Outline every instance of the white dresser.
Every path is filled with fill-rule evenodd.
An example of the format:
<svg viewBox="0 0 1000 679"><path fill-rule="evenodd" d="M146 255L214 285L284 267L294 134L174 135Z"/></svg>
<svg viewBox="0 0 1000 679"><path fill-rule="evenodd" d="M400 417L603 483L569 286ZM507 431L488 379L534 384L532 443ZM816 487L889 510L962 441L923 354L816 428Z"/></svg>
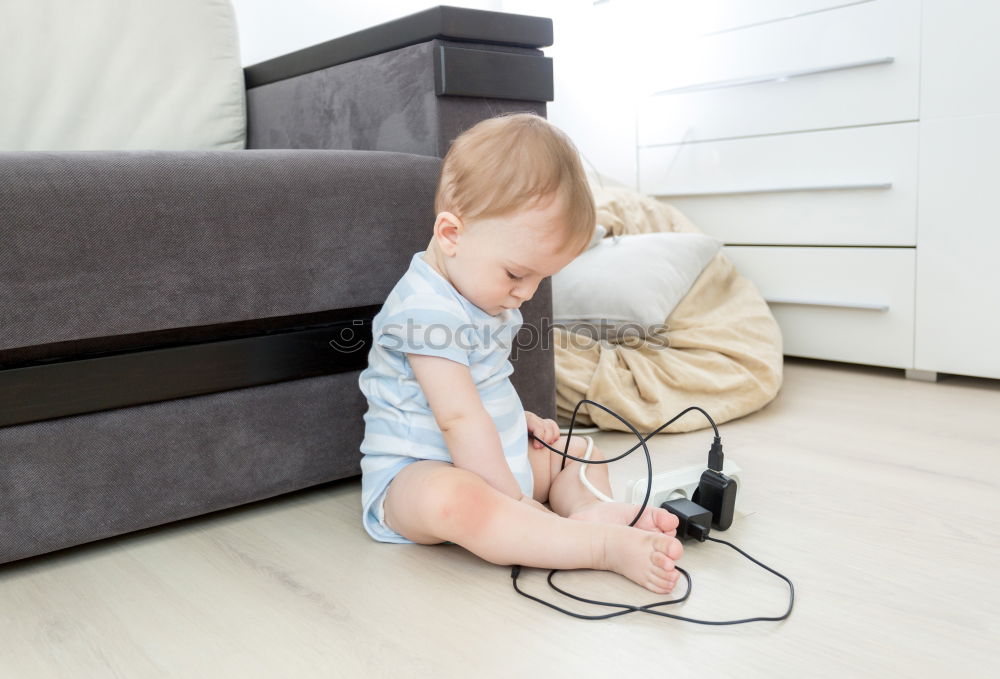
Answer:
<svg viewBox="0 0 1000 679"><path fill-rule="evenodd" d="M726 253L761 290L783 330L785 354L902 368L912 377L934 380L938 372L1000 378L1000 212L992 198L1000 193L1000 16L1000 3L983 0L701 0L697 37L654 48L650 58L658 64L654 94L640 99L637 116L638 189L676 205L705 231L726 241Z"/></svg>

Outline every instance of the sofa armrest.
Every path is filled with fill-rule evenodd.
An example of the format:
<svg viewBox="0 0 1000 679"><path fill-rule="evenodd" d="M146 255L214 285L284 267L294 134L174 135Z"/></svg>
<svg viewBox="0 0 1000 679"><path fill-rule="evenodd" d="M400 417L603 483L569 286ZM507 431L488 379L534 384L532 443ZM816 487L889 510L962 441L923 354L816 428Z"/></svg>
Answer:
<svg viewBox="0 0 1000 679"><path fill-rule="evenodd" d="M332 148L395 151L443 157L453 138L477 121L506 111L531 111L545 116L545 103L553 98L552 62L538 48L552 43L552 21L545 18L452 7L437 7L246 68L249 148Z"/></svg>

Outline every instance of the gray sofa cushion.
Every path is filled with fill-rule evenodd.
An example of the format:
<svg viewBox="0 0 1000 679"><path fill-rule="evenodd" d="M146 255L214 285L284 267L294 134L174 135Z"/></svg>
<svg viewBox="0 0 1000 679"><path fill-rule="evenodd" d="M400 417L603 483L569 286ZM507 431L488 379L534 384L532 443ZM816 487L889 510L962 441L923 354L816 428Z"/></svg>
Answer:
<svg viewBox="0 0 1000 679"><path fill-rule="evenodd" d="M15 349L62 342L241 321L381 304L415 252L425 248L431 234L433 194L440 160L430 157L380 151L261 151L0 153L0 234L4 243L0 258L0 362L38 357Z"/></svg>

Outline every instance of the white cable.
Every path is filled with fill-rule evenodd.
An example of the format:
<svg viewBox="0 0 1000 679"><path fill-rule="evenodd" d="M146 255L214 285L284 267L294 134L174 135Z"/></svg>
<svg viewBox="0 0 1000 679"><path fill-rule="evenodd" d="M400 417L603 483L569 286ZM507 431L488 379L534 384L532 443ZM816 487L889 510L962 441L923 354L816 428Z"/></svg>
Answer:
<svg viewBox="0 0 1000 679"><path fill-rule="evenodd" d="M589 465L580 462L580 468L579 475L581 483L593 493L599 499L606 502L613 502L614 500L603 493L589 482L585 475L585 470ZM588 443L583 459L589 460L592 453L593 445L593 439L589 436L584 436Z"/></svg>

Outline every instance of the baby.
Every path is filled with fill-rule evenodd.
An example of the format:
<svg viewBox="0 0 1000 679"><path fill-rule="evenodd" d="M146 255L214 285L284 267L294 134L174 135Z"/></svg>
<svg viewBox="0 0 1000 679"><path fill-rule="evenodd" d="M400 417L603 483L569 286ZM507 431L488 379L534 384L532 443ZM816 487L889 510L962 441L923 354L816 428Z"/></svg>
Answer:
<svg viewBox="0 0 1000 679"><path fill-rule="evenodd" d="M579 482L577 461L568 461L561 471L562 457L541 445L540 440L562 451L567 443L556 422L525 411L511 381L510 348L523 320L519 307L532 297L542 280L562 269L588 246L595 228L595 206L576 149L566 135L538 115L512 114L482 121L458 137L444 159L436 193L434 233L425 251L417 252L373 322L373 344L358 383L368 402L361 450L363 526L376 541L429 544L452 542L495 564L564 569L590 568L614 571L659 594L670 593L680 576L673 563L684 551L674 536L678 519L662 508L647 508L634 527L628 526L639 506L600 500ZM607 496L612 496L606 465L589 465L586 477ZM569 445L569 454L583 458L586 441L574 435ZM591 459L605 459L594 446Z"/></svg>

